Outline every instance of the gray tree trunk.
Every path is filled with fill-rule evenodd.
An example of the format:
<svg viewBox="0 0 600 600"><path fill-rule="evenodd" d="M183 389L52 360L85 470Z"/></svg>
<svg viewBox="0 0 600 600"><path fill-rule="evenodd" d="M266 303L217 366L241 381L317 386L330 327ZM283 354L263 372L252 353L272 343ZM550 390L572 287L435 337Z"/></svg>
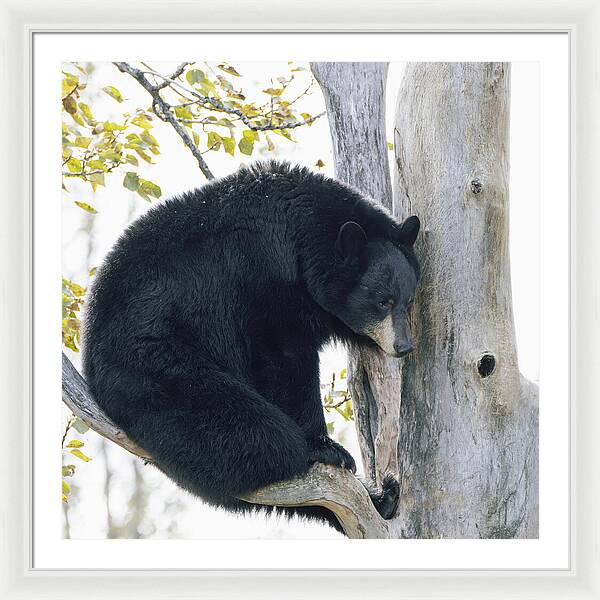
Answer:
<svg viewBox="0 0 600 600"><path fill-rule="evenodd" d="M324 94L332 138L336 178L352 186L392 210L392 192L385 127L385 85L388 67L387 63L312 63L311 68ZM380 484L386 473L398 474L397 451L401 363L384 355L355 347L349 349L349 390L352 397L365 474L375 484Z"/></svg>
<svg viewBox="0 0 600 600"><path fill-rule="evenodd" d="M400 366L398 361L352 350L350 358L350 388L356 408L357 427L367 473L378 482L388 469L400 475L401 495L399 511L389 530L394 537L536 537L538 533L538 388L522 378L518 369L512 309L508 239L508 189L509 65L500 63L408 64L398 98L394 137L396 158L394 212L400 219L415 213L422 219L423 233L416 249L422 265L422 279L413 311L412 328L416 349ZM333 139L336 176L389 206L384 110L385 64L325 64L313 64L313 71L325 94Z"/></svg>

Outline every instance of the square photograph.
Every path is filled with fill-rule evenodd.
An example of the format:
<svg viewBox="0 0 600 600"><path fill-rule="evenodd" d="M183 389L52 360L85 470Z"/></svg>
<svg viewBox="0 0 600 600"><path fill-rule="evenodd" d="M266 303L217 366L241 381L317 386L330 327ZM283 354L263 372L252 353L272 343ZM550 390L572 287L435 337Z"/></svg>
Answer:
<svg viewBox="0 0 600 600"><path fill-rule="evenodd" d="M62 535L64 539L245 540L270 539L515 539L539 537L540 223L540 75L538 62L395 62L199 61L65 62L62 66Z"/></svg>

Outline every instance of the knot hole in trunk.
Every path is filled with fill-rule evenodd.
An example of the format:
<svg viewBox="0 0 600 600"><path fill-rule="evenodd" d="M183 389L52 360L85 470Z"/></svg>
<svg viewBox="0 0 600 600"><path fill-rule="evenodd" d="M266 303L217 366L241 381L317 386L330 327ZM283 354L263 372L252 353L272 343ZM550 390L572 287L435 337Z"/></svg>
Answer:
<svg viewBox="0 0 600 600"><path fill-rule="evenodd" d="M477 368L478 372L482 378L487 378L492 374L495 369L496 365L496 360L494 356L490 353L486 353L477 361Z"/></svg>

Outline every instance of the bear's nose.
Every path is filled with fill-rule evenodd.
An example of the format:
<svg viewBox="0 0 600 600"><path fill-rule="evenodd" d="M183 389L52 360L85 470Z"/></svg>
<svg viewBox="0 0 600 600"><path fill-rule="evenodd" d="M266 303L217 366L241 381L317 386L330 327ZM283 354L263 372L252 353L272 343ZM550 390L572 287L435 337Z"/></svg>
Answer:
<svg viewBox="0 0 600 600"><path fill-rule="evenodd" d="M408 354L414 349L411 343L404 341L402 342L397 342L394 344L394 348L398 357L402 357Z"/></svg>

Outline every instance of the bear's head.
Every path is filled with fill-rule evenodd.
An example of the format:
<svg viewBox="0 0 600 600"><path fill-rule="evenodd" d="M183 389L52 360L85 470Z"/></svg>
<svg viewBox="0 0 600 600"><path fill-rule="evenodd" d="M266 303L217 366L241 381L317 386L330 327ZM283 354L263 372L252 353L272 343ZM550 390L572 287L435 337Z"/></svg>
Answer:
<svg viewBox="0 0 600 600"><path fill-rule="evenodd" d="M336 254L353 274L348 278L345 292L338 297L334 311L336 317L357 334L370 338L387 354L397 357L404 356L414 348L407 321L407 314L413 302L418 278L418 266L412 250L420 227L419 217L413 216L402 223L395 240L369 240L363 228L355 222L346 222L340 228L336 242Z"/></svg>

